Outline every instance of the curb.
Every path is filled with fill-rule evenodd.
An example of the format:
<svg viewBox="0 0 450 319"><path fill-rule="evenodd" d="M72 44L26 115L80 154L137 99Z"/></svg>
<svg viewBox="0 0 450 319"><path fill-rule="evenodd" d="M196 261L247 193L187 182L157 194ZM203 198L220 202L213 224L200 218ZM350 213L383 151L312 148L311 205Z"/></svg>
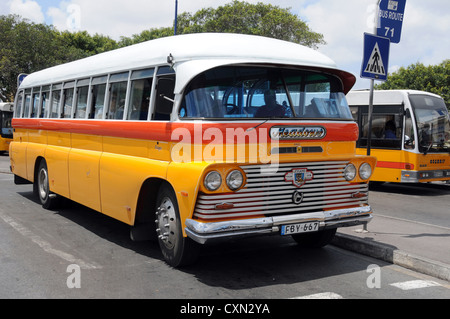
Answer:
<svg viewBox="0 0 450 319"><path fill-rule="evenodd" d="M393 264L430 276L443 280L450 281L450 265L419 256L400 250L393 246L376 242L364 240L350 235L338 233L332 242L332 245L378 259Z"/></svg>

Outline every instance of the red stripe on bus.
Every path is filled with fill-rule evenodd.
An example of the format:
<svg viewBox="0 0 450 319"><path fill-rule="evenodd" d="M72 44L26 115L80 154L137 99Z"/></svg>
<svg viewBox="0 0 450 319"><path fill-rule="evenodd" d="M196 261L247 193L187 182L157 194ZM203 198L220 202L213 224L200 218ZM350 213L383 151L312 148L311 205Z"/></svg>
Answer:
<svg viewBox="0 0 450 319"><path fill-rule="evenodd" d="M408 163L398 162L394 162L378 161L377 163L377 167L382 168L402 169L413 170L414 168L414 164Z"/></svg>
<svg viewBox="0 0 450 319"><path fill-rule="evenodd" d="M256 126L258 122L246 123L238 123L234 122L224 123L204 123L200 121L198 123L188 122L150 122L90 120L69 120L47 119L13 119L12 126L16 129L25 129L50 131L124 138L178 142L183 140L183 133L190 134L193 143L197 142L193 139L201 132L203 143L215 143L226 142L227 134L227 129L231 129L227 138L234 138L233 131L237 136L241 132L251 137L253 133L250 129ZM309 123L305 124L301 123L266 123L256 128L258 143L264 128L268 132L265 138L269 141L270 128L277 126L290 127L315 127L319 126L324 127L327 131L327 136L319 141L357 141L359 133L357 123ZM221 132L224 140L217 140L218 136L214 136L214 132ZM292 142L297 140L286 141Z"/></svg>

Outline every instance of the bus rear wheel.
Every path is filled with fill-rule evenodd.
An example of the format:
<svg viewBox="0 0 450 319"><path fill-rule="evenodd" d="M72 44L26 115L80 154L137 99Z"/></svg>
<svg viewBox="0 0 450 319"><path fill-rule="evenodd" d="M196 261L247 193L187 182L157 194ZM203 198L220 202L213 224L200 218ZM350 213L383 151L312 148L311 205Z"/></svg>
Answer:
<svg viewBox="0 0 450 319"><path fill-rule="evenodd" d="M50 191L48 173L48 169L45 160L42 160L39 165L35 182L35 191L43 207L50 210L56 208L58 201L58 196Z"/></svg>
<svg viewBox="0 0 450 319"><path fill-rule="evenodd" d="M172 188L167 185L162 185L157 197L156 224L156 230L158 238L158 242L162 253L167 263L174 267L188 266L196 261L200 251L200 245L189 238L183 236L179 211L176 196Z"/></svg>

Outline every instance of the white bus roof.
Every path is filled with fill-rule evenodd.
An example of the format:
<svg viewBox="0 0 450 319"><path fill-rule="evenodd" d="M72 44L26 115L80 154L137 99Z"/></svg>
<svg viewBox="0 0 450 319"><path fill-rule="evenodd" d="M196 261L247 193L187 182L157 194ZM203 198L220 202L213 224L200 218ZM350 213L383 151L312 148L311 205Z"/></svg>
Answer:
<svg viewBox="0 0 450 319"><path fill-rule="evenodd" d="M14 107L13 103L0 103L0 111L9 112L13 112L14 108Z"/></svg>
<svg viewBox="0 0 450 319"><path fill-rule="evenodd" d="M342 78L347 91L354 85L354 75L338 70L335 63L328 57L312 49L290 42L257 36L234 34L212 33L202 33L167 37L145 42L96 55L80 60L57 66L31 74L22 83L21 88L29 88L99 75L152 67L159 65L166 65L169 54L173 55L174 67L177 74L177 84L174 92L178 94L192 78L202 72L212 68L224 65L252 63L262 64L283 64L319 68L327 70L331 73L337 74Z"/></svg>
<svg viewBox="0 0 450 319"><path fill-rule="evenodd" d="M403 104L408 95L417 94L428 95L436 97L441 98L440 96L427 92L423 91L411 90L374 90L374 105L398 105ZM364 90L358 91L350 91L347 95L347 101L350 106L355 105L369 105L369 100L370 90Z"/></svg>

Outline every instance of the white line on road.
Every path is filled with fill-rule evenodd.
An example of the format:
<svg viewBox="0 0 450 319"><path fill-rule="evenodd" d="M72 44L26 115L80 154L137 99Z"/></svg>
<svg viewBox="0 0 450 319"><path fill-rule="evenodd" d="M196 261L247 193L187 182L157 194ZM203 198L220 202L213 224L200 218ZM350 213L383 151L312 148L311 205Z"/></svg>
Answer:
<svg viewBox="0 0 450 319"><path fill-rule="evenodd" d="M63 259L72 264L77 264L82 269L101 269L101 266L95 263L88 263L82 260L77 258L70 254L53 248L51 244L40 237L21 224L19 223L9 216L5 214L0 210L0 218L26 238L30 239L34 243L40 247L46 252L54 255Z"/></svg>
<svg viewBox="0 0 450 319"><path fill-rule="evenodd" d="M338 294L330 292L324 292L326 293L321 293L305 296L297 297L291 299L343 299L343 297Z"/></svg>
<svg viewBox="0 0 450 319"><path fill-rule="evenodd" d="M441 285L433 281L423 280L416 280L412 281L402 282L392 284L390 285L399 288L403 290L410 290L423 288L441 286Z"/></svg>

